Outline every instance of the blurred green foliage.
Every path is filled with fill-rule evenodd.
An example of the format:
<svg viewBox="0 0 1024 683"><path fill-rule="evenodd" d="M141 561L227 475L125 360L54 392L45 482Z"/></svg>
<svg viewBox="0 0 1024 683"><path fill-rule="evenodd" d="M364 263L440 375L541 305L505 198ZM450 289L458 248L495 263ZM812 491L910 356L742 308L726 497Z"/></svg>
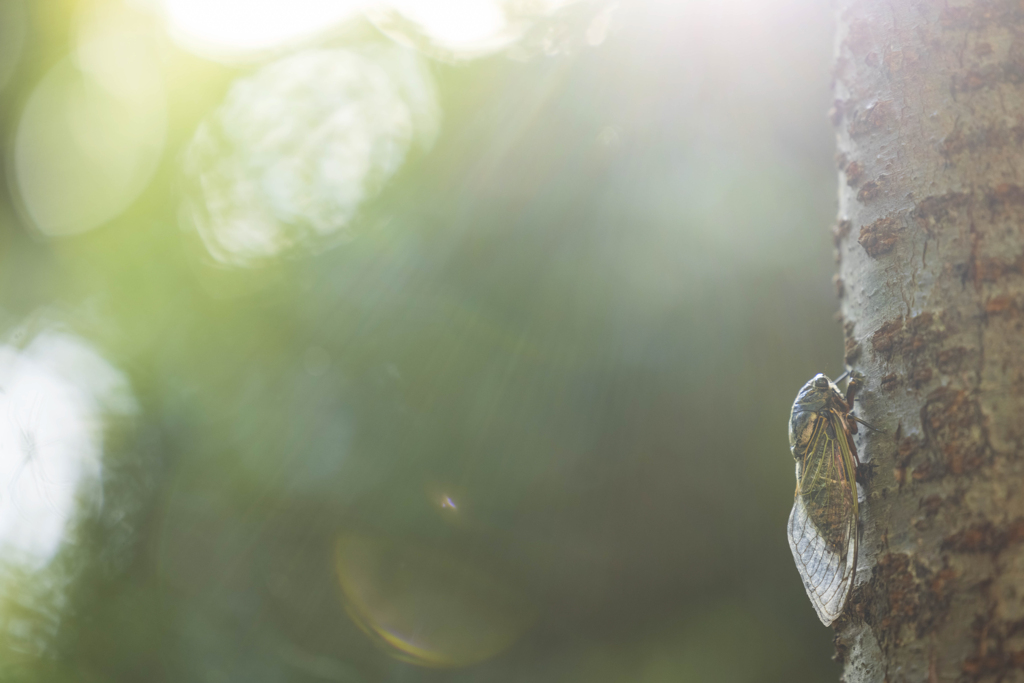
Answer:
<svg viewBox="0 0 1024 683"><path fill-rule="evenodd" d="M182 166L197 127L215 113L231 88L268 62L226 67L162 45L167 130L155 174L131 206L93 230L51 238L38 231L20 196L13 155L20 114L45 74L73 49L75 18L89 2L25 3L23 50L1 95L7 193L0 208L0 312L9 332L42 315L84 338L129 379L140 410L106 424L102 506L80 511L60 552L45 570L3 578L1 672L10 681L643 681L804 681L830 679L829 636L807 604L783 532L794 485L785 425L794 393L813 373L841 370L828 226L835 212L831 138L826 119L831 33L828 10L809 0L770 4L641 2L617 9L602 44L459 62L423 61L435 85L441 126L431 148L411 148L393 175L363 201L343 240L234 268L212 258L181 207L204 198ZM328 39L330 49L393 49L388 38L359 23Z"/></svg>

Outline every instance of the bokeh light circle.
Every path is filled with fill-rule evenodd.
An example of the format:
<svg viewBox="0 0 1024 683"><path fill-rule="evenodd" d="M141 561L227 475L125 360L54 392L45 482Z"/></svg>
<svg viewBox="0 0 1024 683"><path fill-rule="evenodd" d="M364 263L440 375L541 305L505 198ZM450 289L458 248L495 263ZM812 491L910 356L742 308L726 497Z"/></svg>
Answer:
<svg viewBox="0 0 1024 683"><path fill-rule="evenodd" d="M81 504L99 500L99 485L102 466L104 417L130 414L137 410L126 379L87 343L71 334L48 330L35 336L27 345L0 345L0 481L6 482L0 501L0 556L5 566L13 564L34 570L46 565L60 548L75 512Z"/></svg>
<svg viewBox="0 0 1024 683"><path fill-rule="evenodd" d="M47 236L61 236L84 232L100 225L121 213L149 183L162 152L166 129L166 107L162 77L147 27L129 15L108 14L88 17L81 26L76 53L57 63L35 87L20 115L13 148L13 169L17 193L34 225Z"/></svg>
<svg viewBox="0 0 1024 683"><path fill-rule="evenodd" d="M364 201L373 198L404 162L412 145L430 146L439 125L439 111L432 79L413 51L382 46L371 50L309 50L274 62L233 85L221 107L199 127L185 154L185 172L191 191L185 209L186 221L197 231L209 253L221 263L239 266L259 265L276 256L297 250L317 251L351 237L351 225Z"/></svg>

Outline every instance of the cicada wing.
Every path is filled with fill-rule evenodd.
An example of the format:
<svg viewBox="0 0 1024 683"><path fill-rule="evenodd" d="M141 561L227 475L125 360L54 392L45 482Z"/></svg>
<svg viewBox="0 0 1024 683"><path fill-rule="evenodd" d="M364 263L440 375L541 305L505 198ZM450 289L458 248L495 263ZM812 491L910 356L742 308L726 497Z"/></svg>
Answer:
<svg viewBox="0 0 1024 683"><path fill-rule="evenodd" d="M850 539L844 551L837 552L829 547L822 536L815 529L802 500L798 498L795 502L789 520L789 543L800 575L809 598L823 624L829 626L843 613L852 586L858 549L855 529L851 529Z"/></svg>
<svg viewBox="0 0 1024 683"><path fill-rule="evenodd" d="M844 431L837 434L837 428L844 423L833 423L823 418L812 440L806 456L798 470L798 488L788 525L789 544L806 591L821 621L830 626L843 612L853 584L858 550L856 485L854 467Z"/></svg>

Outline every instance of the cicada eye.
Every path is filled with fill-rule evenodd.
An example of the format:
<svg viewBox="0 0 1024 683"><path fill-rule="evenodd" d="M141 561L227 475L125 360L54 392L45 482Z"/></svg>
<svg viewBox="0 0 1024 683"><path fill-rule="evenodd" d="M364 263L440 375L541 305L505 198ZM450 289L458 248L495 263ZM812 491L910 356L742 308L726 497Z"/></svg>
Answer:
<svg viewBox="0 0 1024 683"><path fill-rule="evenodd" d="M829 380L823 375L819 375L814 381L814 387L822 389L827 388L829 384Z"/></svg>

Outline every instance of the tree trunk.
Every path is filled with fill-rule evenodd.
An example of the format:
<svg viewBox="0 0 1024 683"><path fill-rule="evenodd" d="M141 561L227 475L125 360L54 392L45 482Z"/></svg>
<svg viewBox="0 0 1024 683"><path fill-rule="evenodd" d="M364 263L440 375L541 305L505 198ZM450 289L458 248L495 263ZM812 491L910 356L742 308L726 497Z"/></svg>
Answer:
<svg viewBox="0 0 1024 683"><path fill-rule="evenodd" d="M836 236L847 362L865 373L868 385L858 401L859 415L885 432L860 436L862 459L871 460L873 473L863 490L861 555L855 589L836 641L847 683L870 681L1024 681L1024 278L1024 3L1017 0L916 1L912 0L839 0L834 119L839 143L840 215Z"/></svg>

